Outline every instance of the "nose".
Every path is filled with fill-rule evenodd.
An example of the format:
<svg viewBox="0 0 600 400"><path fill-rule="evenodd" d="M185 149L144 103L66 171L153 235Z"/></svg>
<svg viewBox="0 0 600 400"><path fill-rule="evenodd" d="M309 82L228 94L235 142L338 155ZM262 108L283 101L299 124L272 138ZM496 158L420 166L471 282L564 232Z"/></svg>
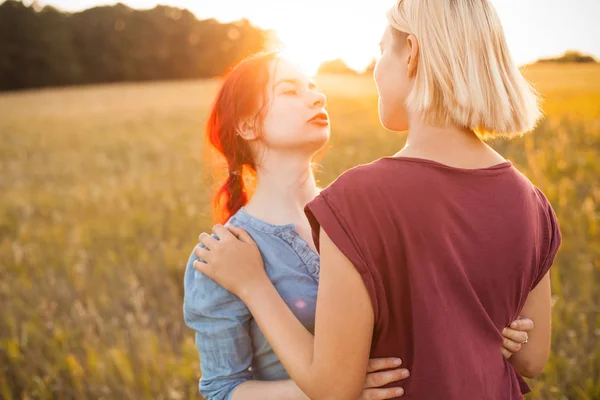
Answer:
<svg viewBox="0 0 600 400"><path fill-rule="evenodd" d="M312 104L311 102L312 107L324 107L326 103L326 95L320 92L312 91Z"/></svg>

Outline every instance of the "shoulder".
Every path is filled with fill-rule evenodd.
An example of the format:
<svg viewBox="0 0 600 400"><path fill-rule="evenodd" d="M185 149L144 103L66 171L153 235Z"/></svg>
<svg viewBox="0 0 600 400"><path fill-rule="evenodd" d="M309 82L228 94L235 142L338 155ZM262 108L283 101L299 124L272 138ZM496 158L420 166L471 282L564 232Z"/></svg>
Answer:
<svg viewBox="0 0 600 400"><path fill-rule="evenodd" d="M247 315L249 312L246 306L238 297L227 290L211 278L193 268L194 261L201 261L194 252L196 247L203 247L202 243L197 243L190 253L187 262L184 279L184 314L189 315L212 317L242 315ZM226 222L225 226L232 225L245 229L257 244L259 248L269 245L268 238L268 232L261 230L259 226L246 216L238 213L234 215Z"/></svg>
<svg viewBox="0 0 600 400"><path fill-rule="evenodd" d="M559 221L556 213L547 194L522 173L515 168L516 173L522 185L530 194L530 199L533 199L534 206L532 208L539 216L540 231L543 239L542 244L545 255L545 259L544 263L547 267L551 264L562 243L562 236Z"/></svg>
<svg viewBox="0 0 600 400"><path fill-rule="evenodd" d="M533 187L538 197L540 206L544 217L544 236L552 253L553 248L557 250L561 243L562 239L558 218L550 201L544 192L536 186Z"/></svg>
<svg viewBox="0 0 600 400"><path fill-rule="evenodd" d="M187 262L184 279L184 316L187 321L198 318L233 317L242 317L250 314L244 303L236 296L224 288L211 278L196 270L193 266L194 261L201 261L192 250ZM203 245L199 243L194 247L200 247Z"/></svg>
<svg viewBox="0 0 600 400"><path fill-rule="evenodd" d="M334 198L338 196L354 195L358 195L367 193L369 189L373 189L389 178L390 170L389 165L383 158L370 163L361 165L351 168L340 175L329 185L320 192L322 196Z"/></svg>

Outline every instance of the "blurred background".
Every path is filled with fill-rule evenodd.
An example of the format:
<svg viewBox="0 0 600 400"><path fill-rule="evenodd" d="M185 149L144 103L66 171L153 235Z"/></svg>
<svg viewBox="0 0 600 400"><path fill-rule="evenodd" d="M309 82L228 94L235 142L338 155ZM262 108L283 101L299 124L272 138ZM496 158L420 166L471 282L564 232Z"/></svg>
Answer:
<svg viewBox="0 0 600 400"><path fill-rule="evenodd" d="M404 144L405 134L388 132L379 125L376 93L371 74L390 1L351 2L335 0L293 2L269 0L164 0L130 0L126 4L97 0L0 1L0 399L198 399L199 362L193 332L184 325L182 311L184 267L200 232L212 228L209 200L214 183L208 167L203 161L202 138L206 117L223 73L238 60L259 50L281 48L311 72L327 95L332 122L332 140L316 174L323 187L347 168L395 153ZM544 373L530 382L533 390L528 399L600 399L600 63L600 3L596 0L492 0L502 19L511 52L525 75L542 95L545 117L534 133L511 141L499 140L489 142L547 194L557 213L565 240L552 271L553 299L553 351Z"/></svg>

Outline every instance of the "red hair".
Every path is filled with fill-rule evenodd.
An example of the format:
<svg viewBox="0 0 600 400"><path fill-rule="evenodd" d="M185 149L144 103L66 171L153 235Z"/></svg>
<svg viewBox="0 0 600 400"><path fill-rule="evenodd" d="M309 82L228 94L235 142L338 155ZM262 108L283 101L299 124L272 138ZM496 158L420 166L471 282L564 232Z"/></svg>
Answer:
<svg viewBox="0 0 600 400"><path fill-rule="evenodd" d="M212 199L212 204L216 222L224 223L242 207L248 202L248 193L245 183L245 178L256 175L256 168L255 161L248 142L238 135L241 124L249 119L253 120L253 125L259 138L262 133L262 121L266 112L267 104L267 90L269 79L269 65L271 61L278 59L278 52L256 54L238 63L225 77L212 108L206 130L206 138L210 144L210 148L222 156L226 162L228 175Z"/></svg>

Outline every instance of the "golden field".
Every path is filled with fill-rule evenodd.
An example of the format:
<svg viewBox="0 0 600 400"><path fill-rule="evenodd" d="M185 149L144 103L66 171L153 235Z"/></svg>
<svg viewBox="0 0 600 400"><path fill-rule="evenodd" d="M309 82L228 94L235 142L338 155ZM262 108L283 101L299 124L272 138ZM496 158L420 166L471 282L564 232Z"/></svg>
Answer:
<svg viewBox="0 0 600 400"><path fill-rule="evenodd" d="M183 275L186 262L200 232L212 226L209 203L212 182L203 163L202 136L205 118L219 82L213 80L91 86L0 94L0 399L198 399L199 362L193 332L184 325L182 313ZM552 273L554 300L552 357L543 374L530 382L534 390L529 399L600 399L600 65L530 65L525 72L543 96L546 117L533 134L510 141L498 140L490 143L546 193L558 214L564 240ZM405 136L380 128L377 112L377 96L370 77L330 76L317 79L327 94L332 122L332 140L318 171L319 184L326 185L347 168L395 153L402 146Z"/></svg>

